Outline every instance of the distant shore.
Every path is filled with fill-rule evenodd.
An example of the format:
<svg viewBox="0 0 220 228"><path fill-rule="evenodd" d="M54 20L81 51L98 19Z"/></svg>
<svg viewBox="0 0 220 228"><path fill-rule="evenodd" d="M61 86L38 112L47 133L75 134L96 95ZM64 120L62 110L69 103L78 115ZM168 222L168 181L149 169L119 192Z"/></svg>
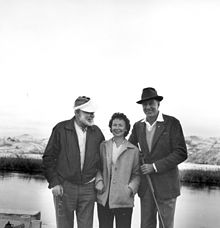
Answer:
<svg viewBox="0 0 220 228"><path fill-rule="evenodd" d="M182 182L191 183L199 183L209 185L215 185L220 186L220 166L216 165L198 164L185 162L179 165L180 175L180 179ZM43 175L43 172L42 159L31 158L21 157L23 156L18 156L16 157L0 157L0 171L7 172L14 172L27 173L31 175L34 174L38 174Z"/></svg>

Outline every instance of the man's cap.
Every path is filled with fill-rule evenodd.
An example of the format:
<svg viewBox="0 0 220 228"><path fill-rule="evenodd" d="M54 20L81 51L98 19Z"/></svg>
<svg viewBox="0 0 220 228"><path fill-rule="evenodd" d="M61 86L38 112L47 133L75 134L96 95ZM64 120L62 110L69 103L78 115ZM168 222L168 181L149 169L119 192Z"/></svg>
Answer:
<svg viewBox="0 0 220 228"><path fill-rule="evenodd" d="M89 112L92 113L96 111L96 107L94 103L92 102L91 98L84 96L80 96L75 100L74 105L74 110L81 110L85 112Z"/></svg>

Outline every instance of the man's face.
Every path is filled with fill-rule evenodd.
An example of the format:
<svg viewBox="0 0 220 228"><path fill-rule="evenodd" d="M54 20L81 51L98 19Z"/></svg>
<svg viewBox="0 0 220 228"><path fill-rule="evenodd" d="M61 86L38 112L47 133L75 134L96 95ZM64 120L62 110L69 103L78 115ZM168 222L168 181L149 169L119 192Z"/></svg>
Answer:
<svg viewBox="0 0 220 228"><path fill-rule="evenodd" d="M81 125L86 127L87 126L92 126L94 123L94 113L92 112L87 112L80 110L79 111L76 115L76 117Z"/></svg>
<svg viewBox="0 0 220 228"><path fill-rule="evenodd" d="M152 99L145 101L142 103L143 110L147 118L152 118L157 117L159 109L159 104L160 104L158 100Z"/></svg>

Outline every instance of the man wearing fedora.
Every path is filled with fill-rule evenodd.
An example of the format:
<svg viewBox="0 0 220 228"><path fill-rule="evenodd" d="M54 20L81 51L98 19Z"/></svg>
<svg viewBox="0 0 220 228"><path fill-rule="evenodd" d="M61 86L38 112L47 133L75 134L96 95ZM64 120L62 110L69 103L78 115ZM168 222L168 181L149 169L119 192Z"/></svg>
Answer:
<svg viewBox="0 0 220 228"><path fill-rule="evenodd" d="M74 220L74 212L75 210L77 220L78 228L93 228L93 219L94 203L96 199L95 184L95 178L97 171L100 167L100 162L99 151L100 143L105 139L101 131L97 126L93 124L95 107L92 101L89 97L81 96L76 99L74 105L74 110L75 114L73 118L59 123L54 127L43 156L43 164L45 171L45 177L49 183L49 187L52 191L54 197L54 201L56 216L57 228L73 228Z"/></svg>
<svg viewBox="0 0 220 228"><path fill-rule="evenodd" d="M141 174L141 182L138 193L141 203L141 228L157 228L157 214L159 214L160 219L159 220L160 228L174 228L174 218L176 199L180 194L180 184L178 166L180 163L187 159L187 150L181 124L176 118L161 113L159 110L160 103L163 99L163 97L158 95L156 89L149 87L143 89L141 99L137 103L142 105L143 111L145 115L145 118L135 123L132 130L129 140L130 142L139 147L145 162L141 165L142 176ZM147 174L150 178L146 178Z"/></svg>

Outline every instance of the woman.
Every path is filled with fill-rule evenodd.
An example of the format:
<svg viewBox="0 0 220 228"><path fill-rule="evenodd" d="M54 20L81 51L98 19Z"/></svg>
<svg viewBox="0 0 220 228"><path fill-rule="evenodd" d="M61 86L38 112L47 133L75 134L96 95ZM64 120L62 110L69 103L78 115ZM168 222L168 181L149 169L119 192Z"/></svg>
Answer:
<svg viewBox="0 0 220 228"><path fill-rule="evenodd" d="M109 122L109 127L114 137L104 142L100 145L100 153L102 165L102 170L98 172L96 180L97 200L97 204L99 224L99 228L113 228L114 217L116 221L116 228L131 228L131 220L134 203L134 196L138 189L140 180L139 173L139 151L134 145L127 141L125 137L128 135L130 128L130 120L122 113L114 113Z"/></svg>

